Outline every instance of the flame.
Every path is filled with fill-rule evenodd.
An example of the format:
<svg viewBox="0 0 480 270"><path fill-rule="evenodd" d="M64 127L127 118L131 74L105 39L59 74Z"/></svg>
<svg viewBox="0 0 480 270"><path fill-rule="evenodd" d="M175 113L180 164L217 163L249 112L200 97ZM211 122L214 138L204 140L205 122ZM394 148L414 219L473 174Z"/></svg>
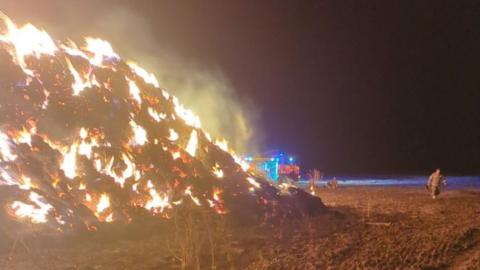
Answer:
<svg viewBox="0 0 480 270"><path fill-rule="evenodd" d="M143 103L140 95L140 90L134 81L127 79L129 86L129 88L130 94L135 101L139 104Z"/></svg>
<svg viewBox="0 0 480 270"><path fill-rule="evenodd" d="M167 138L171 141L175 141L178 140L179 136L178 133L174 132L176 131L172 129L169 129L169 138Z"/></svg>
<svg viewBox="0 0 480 270"><path fill-rule="evenodd" d="M78 154L81 155L85 156L89 159L91 159L93 154L93 147L98 147L99 145L96 139L92 137L88 137L88 132L83 126L80 130L80 134L79 135L81 139L81 141L79 145L78 146ZM90 142L86 141L90 140Z"/></svg>
<svg viewBox="0 0 480 270"><path fill-rule="evenodd" d="M192 191L192 187L190 186L188 186L185 191L185 195L188 195L197 206L201 206L200 200L197 197L193 196Z"/></svg>
<svg viewBox="0 0 480 270"><path fill-rule="evenodd" d="M226 152L228 152L228 142L224 139L222 140L215 140L215 143L214 144L220 148L222 150Z"/></svg>
<svg viewBox="0 0 480 270"><path fill-rule="evenodd" d="M233 157L235 162L241 167L243 171L247 172L250 168L250 164L241 158L236 155L237 154L231 153L232 157Z"/></svg>
<svg viewBox="0 0 480 270"><path fill-rule="evenodd" d="M5 16L0 16L0 17L4 22L7 28L7 33L0 35L0 42L5 42L11 44L15 49L12 53L17 63L27 75L33 76L34 75L33 71L29 69L25 61L26 56L34 56L37 58L44 54L53 56L58 49L57 47L49 35L45 31L41 31L31 24L27 24L19 28L8 18Z"/></svg>
<svg viewBox="0 0 480 270"><path fill-rule="evenodd" d="M81 139L86 139L88 135L88 131L84 128L82 127L80 130L79 135Z"/></svg>
<svg viewBox="0 0 480 270"><path fill-rule="evenodd" d="M214 167L212 169L212 173L218 178L222 178L224 177L224 173L220 168L220 166L216 163Z"/></svg>
<svg viewBox="0 0 480 270"><path fill-rule="evenodd" d="M215 140L214 144L222 150L230 154L233 158L236 163L241 167L243 171L247 172L250 168L250 164L244 160L240 157L236 155L233 151L229 150L228 146L228 142L224 139L222 140Z"/></svg>
<svg viewBox="0 0 480 270"><path fill-rule="evenodd" d="M181 157L181 155L179 151L176 151L171 153L173 159L175 160Z"/></svg>
<svg viewBox="0 0 480 270"><path fill-rule="evenodd" d="M220 202L221 202L221 200L220 196L222 192L220 189L216 188L215 188L213 192L213 197L215 201Z"/></svg>
<svg viewBox="0 0 480 270"><path fill-rule="evenodd" d="M132 128L134 133L134 137L133 140L135 145L143 145L148 142L147 135L147 133L145 129L137 124L134 120L130 120L130 125Z"/></svg>
<svg viewBox="0 0 480 270"><path fill-rule="evenodd" d="M195 128L199 128L201 127L200 118L194 114L191 110L187 109L179 102L177 97L173 97L173 102L175 111L177 115L178 116L183 119L186 124Z"/></svg>
<svg viewBox="0 0 480 270"><path fill-rule="evenodd" d="M198 141L197 132L196 130L193 130L190 137L189 141L186 148L187 153L188 153L193 157L195 157L196 150Z"/></svg>
<svg viewBox="0 0 480 270"><path fill-rule="evenodd" d="M9 186L18 185L17 181L12 178L8 172L4 170L0 167L0 186L5 185Z"/></svg>
<svg viewBox="0 0 480 270"><path fill-rule="evenodd" d="M43 197L34 192L31 192L29 198L33 204L28 204L18 201L14 201L10 207L14 210L15 215L20 218L29 218L32 223L43 223L47 222L47 216L50 210L54 208L50 204L43 202Z"/></svg>
<svg viewBox="0 0 480 270"><path fill-rule="evenodd" d="M109 196L105 193L104 192L101 196L99 201L96 207L96 213L97 215L103 212L110 207L110 200Z"/></svg>
<svg viewBox="0 0 480 270"><path fill-rule="evenodd" d="M113 222L113 213L111 213L106 217L105 221L109 223L112 222Z"/></svg>
<svg viewBox="0 0 480 270"><path fill-rule="evenodd" d="M107 59L113 59L111 58L118 60L120 57L114 52L112 47L109 42L96 38L87 37L85 40L87 44L85 48L84 49L89 52L93 54L93 57L89 59L91 64L97 66L102 66L104 60Z"/></svg>
<svg viewBox="0 0 480 270"><path fill-rule="evenodd" d="M78 147L79 146L75 143L70 146L70 147L69 151L65 153L63 161L60 168L63 170L66 177L72 179L76 177L76 156Z"/></svg>
<svg viewBox="0 0 480 270"><path fill-rule="evenodd" d="M166 91L162 89L162 94L165 99L168 100L170 99L170 94Z"/></svg>
<svg viewBox="0 0 480 270"><path fill-rule="evenodd" d="M148 110L149 115L157 122L161 122L160 121L165 119L166 118L166 114L164 113L159 113L152 108L149 107Z"/></svg>
<svg viewBox="0 0 480 270"><path fill-rule="evenodd" d="M211 189L195 181L204 177L235 179L232 174L240 174L248 183L238 184L231 181L218 181L218 185L232 185L238 190L233 194L240 194L248 189L252 192L262 187L260 182L239 169L248 170L250 165L231 150L226 140L215 140L206 132L202 130L199 117L182 105L176 97L161 89L155 76L133 62L128 62L126 67L109 43L100 39L86 38L84 46L79 47L71 41L54 43L46 33L30 25L18 28L9 20L0 16L7 26L6 31L0 32L0 49L6 49L13 57L15 64L20 66L26 75L19 84L35 91L23 95L27 105L34 103L32 108L19 108L15 115L15 123L0 129L0 185L14 186L19 193L28 195L12 201L11 211L16 217L27 218L34 223L56 222L74 227L69 221L75 210L53 211L53 206L46 202L62 201L69 198L74 205L83 204L102 222L112 222L116 220L129 220L130 207L144 208L152 214L162 213L167 216L167 210L179 205L189 197L195 205L212 208L218 214L226 213L222 198L223 191L218 187ZM74 134L60 132L50 137L56 130L45 129L44 115L49 115L50 111L45 111L50 102L52 111L57 107L74 110L76 119L63 123L62 127L74 129ZM32 153L37 156L58 157L52 166L48 158L42 163L45 174L30 174L23 162ZM113 128L103 122L111 119L128 122L126 131ZM157 163L156 150L161 154L168 152L176 162ZM161 176L163 190L150 181L144 178ZM223 153L217 154L220 150L227 152L239 166L231 166L229 159L223 160ZM91 117L82 118L82 109L89 113L98 113L98 119ZM37 61L33 58L44 57L51 62ZM39 118L31 124L32 114ZM55 64L53 70L49 70L47 64ZM124 87L128 87L127 96L123 96ZM42 128L37 131L36 122ZM121 83L121 91L116 88ZM111 203L116 202L114 210ZM62 205L55 202L56 207Z"/></svg>
<svg viewBox="0 0 480 270"><path fill-rule="evenodd" d="M65 43L67 44L61 44L60 47L65 53L71 56L75 56L83 58L87 60L89 60L88 56L82 51L78 48L78 47L73 41L69 40Z"/></svg>
<svg viewBox="0 0 480 270"><path fill-rule="evenodd" d="M72 86L73 91L73 95L79 95L85 88L89 88L93 87L89 80L86 80L82 78L71 62L67 57L66 59L67 65L70 72L74 79Z"/></svg>
<svg viewBox="0 0 480 270"><path fill-rule="evenodd" d="M170 208L171 206L169 202L168 196L165 194L160 195L155 189L151 188L149 190L150 197L151 195L151 200L146 203L145 208L148 210L152 210L155 212L162 212L166 208Z"/></svg>
<svg viewBox="0 0 480 270"><path fill-rule="evenodd" d="M119 176L112 168L116 158L112 157L111 157L109 161L103 169L102 168L101 162L97 162L97 171L98 171L109 176L113 178L115 182L119 184L122 188L124 186L126 179L127 179L139 173L139 172L136 171L135 165L131 160L128 155L124 153L123 155L122 153L122 160L123 162L126 166L125 170Z"/></svg>
<svg viewBox="0 0 480 270"><path fill-rule="evenodd" d="M10 148L12 144L10 141L9 137L5 134L1 132L0 133L0 152L2 156L2 160L5 161L12 161L16 159L17 157L16 155L12 153L11 148Z"/></svg>
<svg viewBox="0 0 480 270"><path fill-rule="evenodd" d="M159 84L156 78L153 74L149 73L144 69L133 62L127 62L127 63L132 70L146 82L156 87L157 88L159 88Z"/></svg>
<svg viewBox="0 0 480 270"><path fill-rule="evenodd" d="M261 186L255 179L251 177L247 177L246 179L253 187L257 188L261 188Z"/></svg>
<svg viewBox="0 0 480 270"><path fill-rule="evenodd" d="M31 178L27 176L23 175L21 177L22 184L19 187L22 189L26 190L30 190L33 187Z"/></svg>
<svg viewBox="0 0 480 270"><path fill-rule="evenodd" d="M24 128L18 133L18 135L15 139L16 143L20 144L23 143L28 144L31 148L32 144L32 135L35 134L35 128L33 128L29 131Z"/></svg>

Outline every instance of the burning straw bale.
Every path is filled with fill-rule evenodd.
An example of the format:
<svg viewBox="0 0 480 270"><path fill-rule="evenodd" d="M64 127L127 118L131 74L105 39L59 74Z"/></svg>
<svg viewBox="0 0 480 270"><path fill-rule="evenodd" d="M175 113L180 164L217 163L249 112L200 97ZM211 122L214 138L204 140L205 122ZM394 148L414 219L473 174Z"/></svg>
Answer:
<svg viewBox="0 0 480 270"><path fill-rule="evenodd" d="M220 140L215 140L202 130L200 120L164 89L153 75L134 63L125 61L118 56L107 41L89 38L80 47L72 42L56 42L45 32L30 25L19 27L7 18L2 16L0 30L0 88L2 95L0 106L0 189L2 209L0 224L32 224L38 228L63 231L74 230L96 230L108 223L128 224L143 216L157 216L171 219L179 209L188 205L230 217L240 222L262 222L281 217L310 215L326 210L321 201L296 188L289 188L287 193L282 193L267 181L252 174L241 159Z"/></svg>

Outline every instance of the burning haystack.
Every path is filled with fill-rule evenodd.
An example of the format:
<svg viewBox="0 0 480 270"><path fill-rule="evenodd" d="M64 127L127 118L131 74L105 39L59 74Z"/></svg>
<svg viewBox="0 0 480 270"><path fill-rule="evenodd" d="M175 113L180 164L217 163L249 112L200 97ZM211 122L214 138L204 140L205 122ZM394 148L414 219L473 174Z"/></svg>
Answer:
<svg viewBox="0 0 480 270"><path fill-rule="evenodd" d="M250 172L246 163L229 149L226 142L213 139L209 134L202 130L199 118L161 87L155 76L134 63L122 60L107 41L86 37L84 45L78 46L71 41L56 42L46 33L29 24L18 28L7 16L2 16L0 30L0 206L0 222L42 224L44 228L63 230L84 228L93 230L103 223L115 222L128 223L140 215L155 215L168 218L173 214L172 210L187 204L210 209L214 212L238 217L249 216L261 220L267 217L310 214L325 209L320 200L292 187L285 187L281 190Z"/></svg>

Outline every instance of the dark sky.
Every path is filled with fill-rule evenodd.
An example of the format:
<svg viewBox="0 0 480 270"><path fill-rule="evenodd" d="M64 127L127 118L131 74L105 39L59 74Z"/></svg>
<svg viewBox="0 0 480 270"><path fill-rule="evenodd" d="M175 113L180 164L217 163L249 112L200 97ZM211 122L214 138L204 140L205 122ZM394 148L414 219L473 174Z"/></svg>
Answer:
<svg viewBox="0 0 480 270"><path fill-rule="evenodd" d="M275 148L298 154L305 168L318 167L329 174L378 173L398 174L425 173L439 166L448 173L464 174L480 173L480 1L306 1L45 1L41 7L37 1L16 1L0 0L1 6L11 16L31 16L52 22L82 17L93 18L100 16L114 6L121 6L141 15L152 26L154 38L173 48L184 57L205 65L218 67L229 79L240 97L251 99L261 112L260 121L266 134L264 149ZM57 11L60 5L74 10L74 15Z"/></svg>

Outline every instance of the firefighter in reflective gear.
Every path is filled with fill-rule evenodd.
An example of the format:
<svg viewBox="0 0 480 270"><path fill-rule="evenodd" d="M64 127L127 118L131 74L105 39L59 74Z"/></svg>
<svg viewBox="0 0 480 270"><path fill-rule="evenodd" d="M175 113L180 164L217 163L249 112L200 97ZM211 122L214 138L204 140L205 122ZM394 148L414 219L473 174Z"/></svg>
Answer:
<svg viewBox="0 0 480 270"><path fill-rule="evenodd" d="M440 185L446 185L446 181L443 175L441 174L440 169L437 169L436 171L431 174L428 180L427 186L426 187L432 196L433 199L437 199L436 198L440 193Z"/></svg>

